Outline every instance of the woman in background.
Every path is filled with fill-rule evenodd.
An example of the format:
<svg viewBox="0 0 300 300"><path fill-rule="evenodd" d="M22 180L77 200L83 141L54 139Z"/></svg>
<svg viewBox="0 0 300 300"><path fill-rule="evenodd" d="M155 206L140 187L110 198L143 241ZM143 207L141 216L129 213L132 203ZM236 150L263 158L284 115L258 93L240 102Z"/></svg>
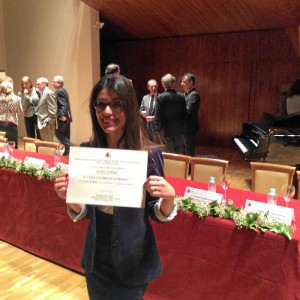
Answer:
<svg viewBox="0 0 300 300"><path fill-rule="evenodd" d="M21 91L17 94L21 97L22 101L23 110L24 114L24 118L27 136L30 137L35 138L39 138L38 130L37 125L37 106L40 98L39 93L33 86L31 81L29 77L28 76L24 76L21 80Z"/></svg>
<svg viewBox="0 0 300 300"><path fill-rule="evenodd" d="M10 82L14 84L13 79L11 77L7 76L2 76L4 77L0 77L0 84L5 81Z"/></svg>
<svg viewBox="0 0 300 300"><path fill-rule="evenodd" d="M21 98L14 94L13 87L13 83L9 81L3 81L0 85L0 131L6 131L6 138L10 141L15 141L15 148L18 148L18 118L17 114L23 111L21 103Z"/></svg>
<svg viewBox="0 0 300 300"><path fill-rule="evenodd" d="M149 217L158 223L163 223L171 220L176 216L175 192L172 186L164 179L162 151L160 146L154 145L142 134L139 108L134 89L131 82L123 76L108 75L102 78L100 82L93 89L90 100L90 111L93 128L93 137L90 147L119 149L142 150L148 150L148 160L147 179L143 185L146 192L146 202L144 208L139 208L104 206L68 204L68 213L73 220L78 220L84 218L90 218L82 258L82 265L85 270L88 291L90 299L94 300L99 299L138 300L142 299L149 281L157 277L162 271L160 259ZM66 175L62 175L55 179L54 187L58 195L62 198L66 198L68 179Z"/></svg>

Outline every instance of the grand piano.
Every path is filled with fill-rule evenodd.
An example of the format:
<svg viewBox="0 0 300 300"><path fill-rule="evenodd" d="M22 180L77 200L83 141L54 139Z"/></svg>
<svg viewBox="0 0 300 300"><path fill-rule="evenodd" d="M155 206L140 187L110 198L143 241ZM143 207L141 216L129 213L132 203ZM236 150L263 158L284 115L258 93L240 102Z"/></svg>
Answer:
<svg viewBox="0 0 300 300"><path fill-rule="evenodd" d="M256 123L243 123L242 128L242 134L233 137L233 140L236 145L243 154L246 161L266 160L269 150L270 141L281 143L285 143L285 145L289 145L300 146L300 111L290 115L278 117L267 113L264 113L260 121Z"/></svg>

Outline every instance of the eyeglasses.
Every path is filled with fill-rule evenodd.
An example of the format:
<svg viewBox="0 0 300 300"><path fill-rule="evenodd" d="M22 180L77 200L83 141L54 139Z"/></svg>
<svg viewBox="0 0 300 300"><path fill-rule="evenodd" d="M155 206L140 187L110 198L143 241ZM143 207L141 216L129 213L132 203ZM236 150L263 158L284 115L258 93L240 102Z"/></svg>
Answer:
<svg viewBox="0 0 300 300"><path fill-rule="evenodd" d="M97 111L101 111L101 112L105 110L108 105L112 111L117 112L123 111L126 107L126 103L124 101L120 100L118 100L111 102L107 103L109 102L97 101L97 99L94 103L94 107Z"/></svg>

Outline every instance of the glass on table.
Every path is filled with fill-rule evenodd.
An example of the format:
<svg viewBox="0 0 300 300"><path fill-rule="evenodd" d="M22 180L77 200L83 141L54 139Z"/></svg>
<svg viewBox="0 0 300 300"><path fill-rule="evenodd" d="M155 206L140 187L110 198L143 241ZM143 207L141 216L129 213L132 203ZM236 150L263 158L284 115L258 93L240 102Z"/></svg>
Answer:
<svg viewBox="0 0 300 300"><path fill-rule="evenodd" d="M223 191L223 200L226 204L227 198L227 191L229 188L231 184L231 179L229 175L225 174L224 174L220 177L220 181Z"/></svg>
<svg viewBox="0 0 300 300"><path fill-rule="evenodd" d="M287 208L288 206L288 204L293 197L294 197L295 193L295 186L290 184L284 184L282 187L282 196L284 199L286 203Z"/></svg>
<svg viewBox="0 0 300 300"><path fill-rule="evenodd" d="M11 159L13 158L13 154L15 147L15 141L8 141L7 143L7 147L9 155L10 160Z"/></svg>
<svg viewBox="0 0 300 300"><path fill-rule="evenodd" d="M61 144L59 144L56 149L55 152L54 161L54 165L58 167L61 163L61 158L65 151L65 145Z"/></svg>
<svg viewBox="0 0 300 300"><path fill-rule="evenodd" d="M65 151L65 145L61 144L59 144L57 148L59 151L61 156L63 156L63 155Z"/></svg>

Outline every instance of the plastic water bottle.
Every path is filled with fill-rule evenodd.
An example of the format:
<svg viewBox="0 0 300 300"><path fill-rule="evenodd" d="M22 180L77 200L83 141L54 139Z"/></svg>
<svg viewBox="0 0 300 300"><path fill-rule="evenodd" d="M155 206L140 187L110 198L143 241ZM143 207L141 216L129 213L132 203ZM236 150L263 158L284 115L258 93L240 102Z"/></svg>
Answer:
<svg viewBox="0 0 300 300"><path fill-rule="evenodd" d="M61 162L61 153L58 148L57 150L56 148L54 158L54 164L55 166L59 166L59 165Z"/></svg>
<svg viewBox="0 0 300 300"><path fill-rule="evenodd" d="M6 143L4 143L4 152L7 159L11 158L10 157L10 154L8 148L8 144Z"/></svg>
<svg viewBox="0 0 300 300"><path fill-rule="evenodd" d="M216 192L216 188L215 177L211 176L208 183L208 191L215 192Z"/></svg>
<svg viewBox="0 0 300 300"><path fill-rule="evenodd" d="M276 205L277 203L276 189L274 188L270 188L269 192L267 196L267 203Z"/></svg>

